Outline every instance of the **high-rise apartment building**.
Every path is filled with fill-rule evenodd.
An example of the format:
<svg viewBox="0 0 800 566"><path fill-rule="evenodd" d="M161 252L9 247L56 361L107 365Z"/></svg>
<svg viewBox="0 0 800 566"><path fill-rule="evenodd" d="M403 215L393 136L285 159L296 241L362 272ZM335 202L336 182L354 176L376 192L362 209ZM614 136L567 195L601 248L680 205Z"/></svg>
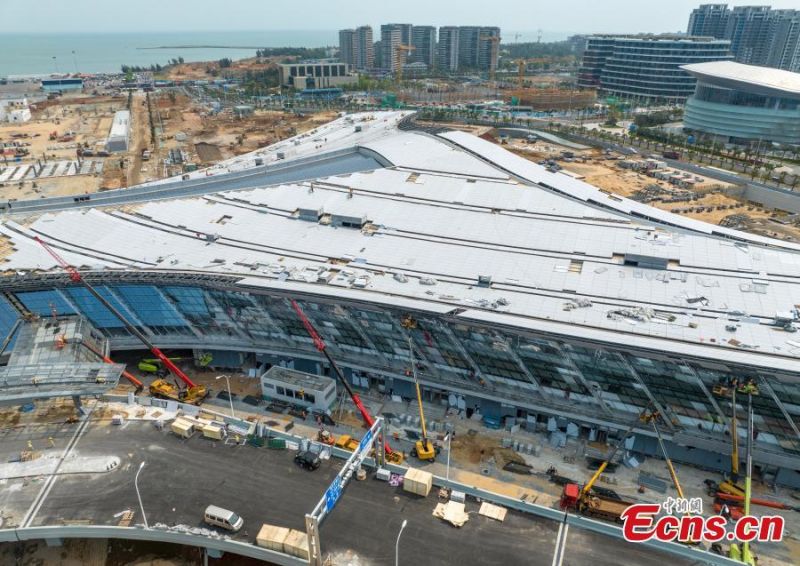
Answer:
<svg viewBox="0 0 800 566"><path fill-rule="evenodd" d="M500 27L460 26L459 30L458 45L458 69L491 70L496 68L499 55Z"/></svg>
<svg viewBox="0 0 800 566"><path fill-rule="evenodd" d="M476 26L460 26L459 31L458 58L459 69L477 69L478 65L478 47L480 32L480 27Z"/></svg>
<svg viewBox="0 0 800 566"><path fill-rule="evenodd" d="M457 71L459 62L459 28L455 26L446 26L439 28L437 52L437 67L441 70L447 72L453 72Z"/></svg>
<svg viewBox="0 0 800 566"><path fill-rule="evenodd" d="M355 29L343 29L339 31L339 60L346 64L354 65L354 59L355 35Z"/></svg>
<svg viewBox="0 0 800 566"><path fill-rule="evenodd" d="M412 40L412 24L400 24L390 23L381 26L381 53L382 67L389 70L394 73L399 65L407 62L409 55L407 51L398 52L398 46L403 45L410 45Z"/></svg>
<svg viewBox="0 0 800 566"><path fill-rule="evenodd" d="M339 59L344 63L351 65L352 68L361 70L366 69L371 69L374 65L374 49L372 28L369 26L362 26L355 29L345 29L339 31Z"/></svg>
<svg viewBox="0 0 800 566"><path fill-rule="evenodd" d="M371 26L360 26L356 31L356 40L354 50L354 57L355 61L352 66L356 69L370 69L374 67L374 48L373 31Z"/></svg>
<svg viewBox="0 0 800 566"><path fill-rule="evenodd" d="M720 39L725 39L726 29L730 13L726 4L705 4L692 11L688 25L687 34L691 36L697 36L714 37Z"/></svg>
<svg viewBox="0 0 800 566"><path fill-rule="evenodd" d="M768 52L766 64L768 66L796 72L800 72L800 10L777 10L772 12L771 40Z"/></svg>
<svg viewBox="0 0 800 566"><path fill-rule="evenodd" d="M435 66L436 52L436 27L432 26L413 26L411 33L411 43L415 48L408 59L412 62L420 62L425 64L430 69Z"/></svg>
<svg viewBox="0 0 800 566"><path fill-rule="evenodd" d="M435 67L447 72L454 72L459 70L486 71L492 72L497 69L501 29L493 26L445 26L438 29L438 42L436 26L390 23L381 25L378 53L373 53L372 30L368 25L354 29L346 29L339 32L340 61L351 65L353 69L369 69L378 66L395 74L399 64L414 63L423 63L430 69ZM413 50L400 49L401 45L413 46Z"/></svg>
<svg viewBox="0 0 800 566"><path fill-rule="evenodd" d="M707 36L730 40L731 50L737 62L754 65L775 67L793 71L800 71L800 10L773 10L768 6L737 6L730 10L726 4L704 4L692 11L687 30L688 34L694 36Z"/></svg>
<svg viewBox="0 0 800 566"><path fill-rule="evenodd" d="M492 71L496 70L499 58L500 27L481 27L478 42L478 69Z"/></svg>
<svg viewBox="0 0 800 566"><path fill-rule="evenodd" d="M765 65L771 41L770 34L770 6L736 6L732 11L726 27L726 39L731 40L731 49L737 62L758 65Z"/></svg>

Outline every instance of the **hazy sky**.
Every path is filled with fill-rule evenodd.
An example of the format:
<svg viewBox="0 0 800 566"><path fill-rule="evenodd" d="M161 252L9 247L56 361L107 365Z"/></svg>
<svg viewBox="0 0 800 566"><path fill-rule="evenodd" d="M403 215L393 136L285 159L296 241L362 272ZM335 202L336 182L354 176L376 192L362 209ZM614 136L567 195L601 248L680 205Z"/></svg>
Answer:
<svg viewBox="0 0 800 566"><path fill-rule="evenodd" d="M703 2L696 0L398 0L391 2L384 0L41 0L31 3L14 0L0 0L0 25L4 31L44 32L92 31L96 32L238 30L332 30L366 23L374 26L391 21L440 25L497 25L507 30L527 31L540 29L561 32L652 32L685 30L690 11ZM774 0L768 4L776 8L800 8L799 0ZM753 0L733 0L728 5L759 4Z"/></svg>

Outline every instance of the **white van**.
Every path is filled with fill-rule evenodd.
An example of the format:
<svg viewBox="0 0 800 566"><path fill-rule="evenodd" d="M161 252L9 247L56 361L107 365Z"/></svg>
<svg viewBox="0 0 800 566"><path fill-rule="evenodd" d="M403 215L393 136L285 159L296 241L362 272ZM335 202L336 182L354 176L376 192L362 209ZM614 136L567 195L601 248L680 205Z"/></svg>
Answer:
<svg viewBox="0 0 800 566"><path fill-rule="evenodd" d="M231 531L235 532L240 530L243 524L243 519L233 512L210 504L205 510L204 521L209 524L215 526Z"/></svg>

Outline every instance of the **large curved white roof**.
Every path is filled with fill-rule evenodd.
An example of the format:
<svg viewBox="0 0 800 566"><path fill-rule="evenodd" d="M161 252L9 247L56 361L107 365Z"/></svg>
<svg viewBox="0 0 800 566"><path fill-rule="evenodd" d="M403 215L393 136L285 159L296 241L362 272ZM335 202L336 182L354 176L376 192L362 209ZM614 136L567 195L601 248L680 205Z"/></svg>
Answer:
<svg viewBox="0 0 800 566"><path fill-rule="evenodd" d="M795 97L800 97L800 74L780 69L748 65L732 61L715 61L685 65L681 68L700 79L734 88L738 87L744 90L769 90L771 94Z"/></svg>
<svg viewBox="0 0 800 566"><path fill-rule="evenodd" d="M800 295L800 246L694 221L613 195L563 174L551 172L496 145L463 132L431 134L398 130L402 114L375 114L343 118L327 126L327 137L307 136L292 148L318 150L334 138L380 156L390 165L376 170L148 203L58 212L0 222L0 240L6 243L1 265L8 275L61 269L33 239L37 235L50 242L72 265L102 271L185 272L236 277L241 285L286 293L311 294L438 313L449 312L462 319L527 328L675 353L722 359L793 371L800 359L800 340L772 324L777 312L793 311Z"/></svg>

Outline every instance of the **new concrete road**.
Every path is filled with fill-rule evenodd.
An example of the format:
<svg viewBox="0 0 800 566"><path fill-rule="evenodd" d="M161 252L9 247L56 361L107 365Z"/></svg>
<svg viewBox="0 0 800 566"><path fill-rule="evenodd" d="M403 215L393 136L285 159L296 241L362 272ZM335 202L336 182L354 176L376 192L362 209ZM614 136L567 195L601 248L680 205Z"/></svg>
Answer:
<svg viewBox="0 0 800 566"><path fill-rule="evenodd" d="M46 212L85 207L109 206L165 199L183 198L213 193L300 181L364 171L373 170L382 166L375 158L354 150L339 150L332 152L281 163L252 167L243 171L221 173L205 178L133 187L88 194L77 197L54 197L35 200L14 201L9 204L0 201L0 210L8 214L24 214Z"/></svg>
<svg viewBox="0 0 800 566"><path fill-rule="evenodd" d="M145 422L129 422L119 427L96 419L86 425L33 426L3 434L0 456L8 458L27 448L29 439L35 449L65 449L72 442L72 453L81 456L118 456L122 464L108 473L65 475L29 481L5 480L0 498L6 528L24 523L30 526L73 524L119 525L124 510L135 511L132 525L143 525L133 478L142 460L146 462L138 480L148 524L201 526L204 507L212 503L238 512L246 522L237 539L252 543L262 522L304 530L304 515L313 508L342 464L342 460L325 461L317 472L307 472L293 464L293 452L227 444L196 436L185 440ZM575 566L592 564L636 565L663 560L677 566L682 561L599 535L564 528L558 523L510 511L503 523L476 514L478 503L468 501L469 521L459 530L433 517L436 497L421 498L371 478L361 482L353 480L330 515L321 523L322 554L338 556L357 554L367 565L393 564L396 537L403 519L409 521L400 543L400 554L404 564L520 564L550 566L563 563ZM554 558L556 541L561 529L566 538L558 557Z"/></svg>

